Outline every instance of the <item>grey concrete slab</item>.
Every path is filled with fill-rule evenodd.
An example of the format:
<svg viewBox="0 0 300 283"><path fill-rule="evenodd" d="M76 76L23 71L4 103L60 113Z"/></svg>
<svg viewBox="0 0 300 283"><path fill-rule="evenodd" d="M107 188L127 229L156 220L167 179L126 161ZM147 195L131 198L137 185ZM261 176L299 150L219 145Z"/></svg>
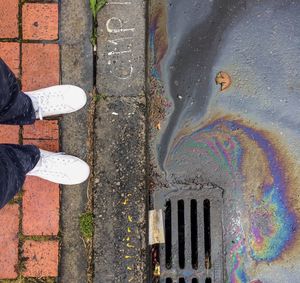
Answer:
<svg viewBox="0 0 300 283"><path fill-rule="evenodd" d="M61 48L61 70L62 76L60 81L64 84L74 84L80 86L88 93L92 90L93 84L93 67L92 48L89 40L92 26L91 15L89 10L88 1L74 0L65 0L61 2L61 28L60 32ZM84 245L80 235L79 226L79 215L84 212L87 199L87 183L76 186L72 186L62 187L61 204L61 219L62 241L61 260L59 282L85 283L87 280L86 272L87 268L87 260ZM67 115L60 120L62 149L67 153L75 155L83 159L87 159L87 114L88 105L83 109L73 114Z"/></svg>
<svg viewBox="0 0 300 283"><path fill-rule="evenodd" d="M141 96L137 98L131 97L110 97L99 102L96 110L95 131L95 173L94 196L95 229L94 246L94 253L95 275L94 282L103 283L145 282L146 255L145 234L146 229L145 218L146 213L145 160L145 98Z"/></svg>
<svg viewBox="0 0 300 283"><path fill-rule="evenodd" d="M122 0L109 0L107 4L98 16L98 22L99 26L98 31L99 35L98 40L98 59L97 86L99 91L107 95L131 96L135 96L141 93L144 88L145 64L145 1L135 0L128 1Z"/></svg>

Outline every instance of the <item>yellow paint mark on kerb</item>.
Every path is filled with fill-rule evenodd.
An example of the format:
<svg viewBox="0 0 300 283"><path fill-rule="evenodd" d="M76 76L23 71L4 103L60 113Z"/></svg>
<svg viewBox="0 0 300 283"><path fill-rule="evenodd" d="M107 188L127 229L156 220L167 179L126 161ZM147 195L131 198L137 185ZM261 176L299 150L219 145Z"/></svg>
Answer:
<svg viewBox="0 0 300 283"><path fill-rule="evenodd" d="M125 259L130 259L135 257L127 255L126 254Z"/></svg>

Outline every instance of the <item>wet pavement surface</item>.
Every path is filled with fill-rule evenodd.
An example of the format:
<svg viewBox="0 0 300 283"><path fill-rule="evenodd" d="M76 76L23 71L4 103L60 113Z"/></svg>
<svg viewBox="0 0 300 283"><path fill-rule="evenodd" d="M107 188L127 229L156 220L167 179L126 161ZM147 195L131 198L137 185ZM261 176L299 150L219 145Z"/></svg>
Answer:
<svg viewBox="0 0 300 283"><path fill-rule="evenodd" d="M300 239L299 222L300 213L299 174L300 148L298 143L300 135L300 85L299 81L300 59L300 3L296 1L220 1L169 1L165 6L159 1L152 1L150 12L151 16L149 40L151 65L149 69L151 94L150 99L154 101L159 98L164 102L165 110L151 130L151 147L153 174L153 187L176 187L177 183L213 184L223 189L223 216L219 220L223 225L223 240L224 282L298 282L300 261L299 250ZM218 283L218 278L212 273L211 280ZM221 91L220 82L225 89Z"/></svg>

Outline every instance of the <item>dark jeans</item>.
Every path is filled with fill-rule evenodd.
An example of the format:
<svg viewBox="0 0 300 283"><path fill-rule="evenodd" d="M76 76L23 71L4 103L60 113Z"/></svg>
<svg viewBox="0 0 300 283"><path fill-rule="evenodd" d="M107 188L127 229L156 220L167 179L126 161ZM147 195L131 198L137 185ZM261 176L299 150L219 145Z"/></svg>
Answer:
<svg viewBox="0 0 300 283"><path fill-rule="evenodd" d="M26 174L34 168L40 157L40 152L37 147L30 145L18 145L0 144L0 209L11 200L20 190L24 182ZM34 123L36 115L31 100L27 95L20 91L20 87L14 74L0 57L0 124L23 125Z"/></svg>

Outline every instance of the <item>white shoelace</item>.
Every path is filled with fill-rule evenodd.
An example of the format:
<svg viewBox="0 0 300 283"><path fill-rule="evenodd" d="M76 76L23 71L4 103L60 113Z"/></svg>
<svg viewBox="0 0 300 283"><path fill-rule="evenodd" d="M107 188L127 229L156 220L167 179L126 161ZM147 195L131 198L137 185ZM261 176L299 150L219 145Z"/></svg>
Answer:
<svg viewBox="0 0 300 283"><path fill-rule="evenodd" d="M28 174L37 172L42 171L47 171L48 166L49 162L48 158L55 156L61 155L65 155L65 153L63 152L58 152L56 153L44 155L41 154L41 155L40 159L36 165ZM42 170L40 169L44 167L46 169Z"/></svg>
<svg viewBox="0 0 300 283"><path fill-rule="evenodd" d="M44 110L42 106L44 105L45 109L45 111L49 110L46 105L50 103L49 101L49 97L40 95L37 95L37 99L33 96L31 96L32 99L36 99L37 103L37 108L36 112L40 120L43 120L44 115L43 112ZM64 101L63 100L63 96L61 95L57 95L55 99L59 100L56 103L56 105L52 106L54 109L55 111L55 108L60 108L62 114L64 113L63 108L66 108L66 110L73 110L70 112L76 111L76 109L70 106L65 105ZM46 98L46 102L45 100ZM54 100L54 97L53 98Z"/></svg>
<svg viewBox="0 0 300 283"><path fill-rule="evenodd" d="M41 96L38 96L38 116L40 120L43 120L43 116L41 104Z"/></svg>

